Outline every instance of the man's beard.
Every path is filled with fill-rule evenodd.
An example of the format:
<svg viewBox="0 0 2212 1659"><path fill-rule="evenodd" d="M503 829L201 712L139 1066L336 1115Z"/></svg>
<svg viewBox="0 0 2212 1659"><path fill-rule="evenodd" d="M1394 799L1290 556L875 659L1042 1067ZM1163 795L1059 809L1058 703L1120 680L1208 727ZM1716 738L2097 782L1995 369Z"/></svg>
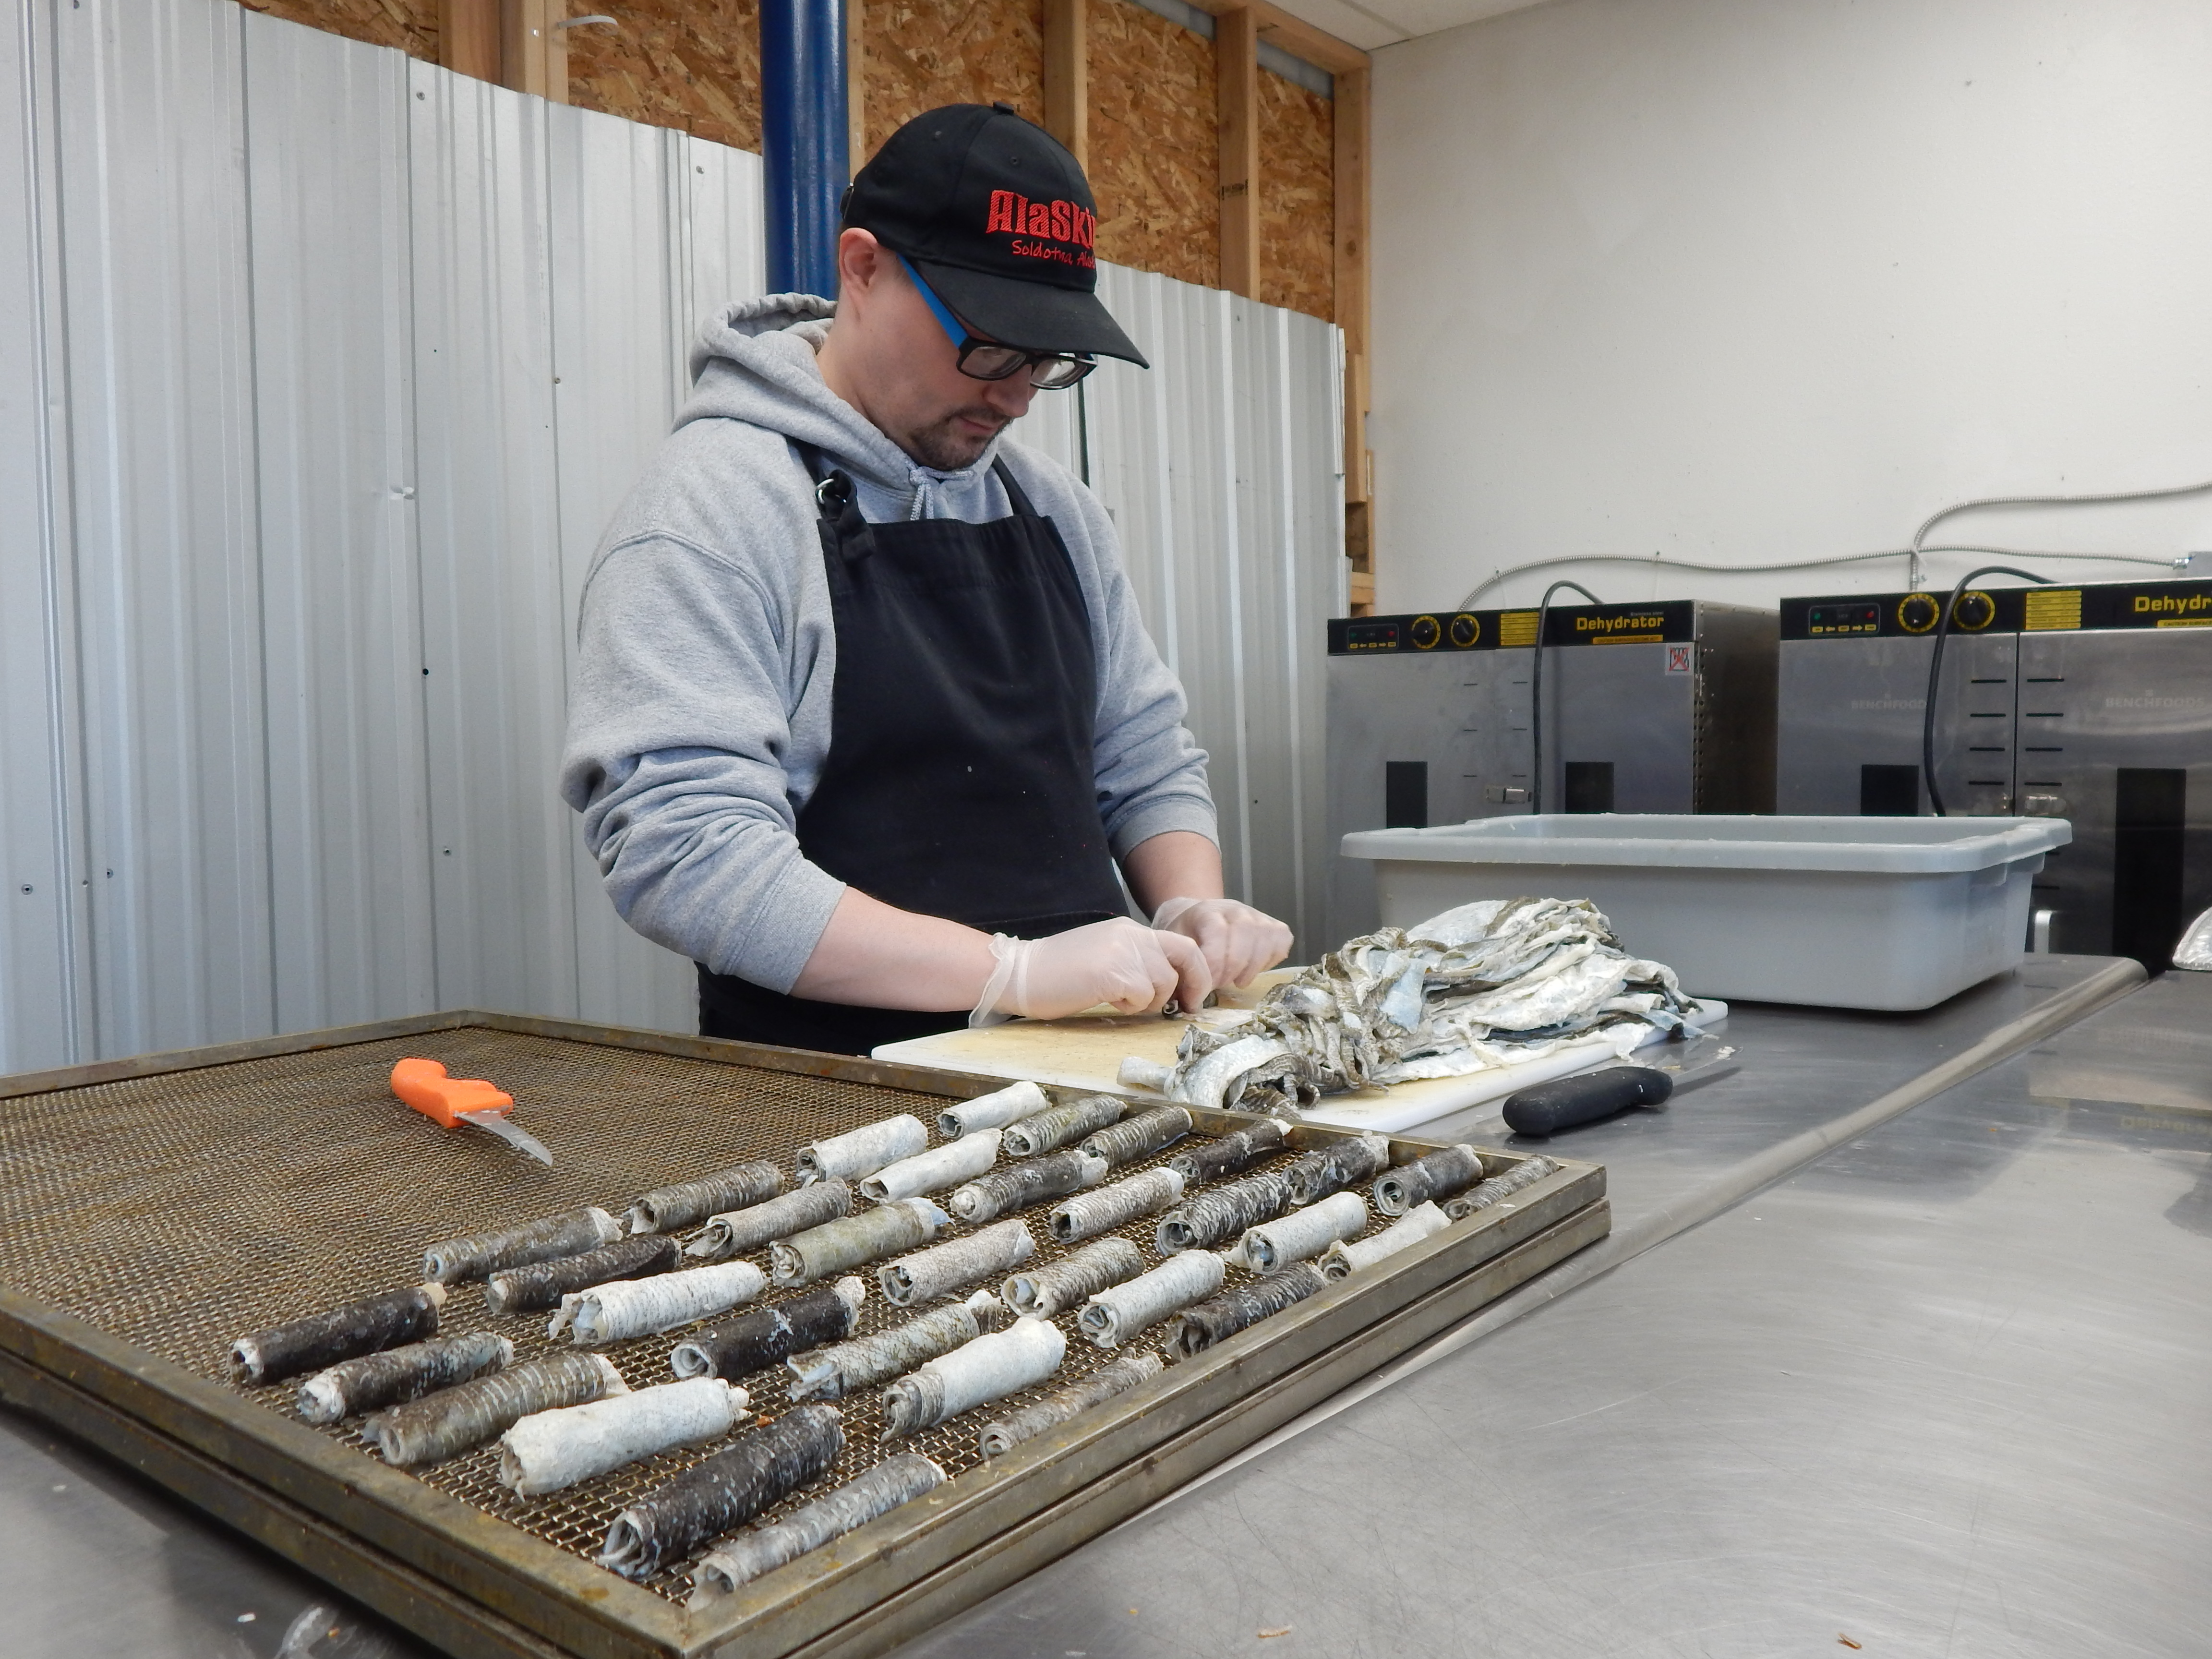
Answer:
<svg viewBox="0 0 2212 1659"><path fill-rule="evenodd" d="M900 447L924 465L938 471L959 471L975 464L1009 420L986 404L953 411L938 422L907 433ZM993 433L979 438L956 428L956 422L963 419L995 422Z"/></svg>

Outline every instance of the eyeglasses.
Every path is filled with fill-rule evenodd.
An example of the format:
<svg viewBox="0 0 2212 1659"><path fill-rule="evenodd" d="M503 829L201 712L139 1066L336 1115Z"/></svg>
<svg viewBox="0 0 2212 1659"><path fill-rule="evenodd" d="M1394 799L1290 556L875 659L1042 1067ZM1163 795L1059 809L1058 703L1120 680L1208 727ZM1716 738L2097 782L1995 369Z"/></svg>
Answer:
<svg viewBox="0 0 2212 1659"><path fill-rule="evenodd" d="M1030 386L1040 390L1060 390L1073 386L1097 365L1089 355L1031 350L976 338L966 330L907 259L900 256L902 265L957 349L958 370L970 378L988 381L1004 380L1026 369Z"/></svg>

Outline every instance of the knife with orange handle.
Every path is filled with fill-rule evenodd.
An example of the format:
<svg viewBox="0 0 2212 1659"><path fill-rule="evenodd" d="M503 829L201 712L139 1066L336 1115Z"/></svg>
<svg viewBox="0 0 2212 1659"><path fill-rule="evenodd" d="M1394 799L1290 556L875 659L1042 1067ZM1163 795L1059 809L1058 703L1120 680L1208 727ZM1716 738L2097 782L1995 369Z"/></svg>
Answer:
<svg viewBox="0 0 2212 1659"><path fill-rule="evenodd" d="M514 1107L512 1097L486 1080L451 1078L441 1061L407 1057L396 1063L390 1076L392 1091L401 1101L447 1128L464 1124L486 1131L549 1166L554 1162L551 1154L538 1139L510 1121L507 1115Z"/></svg>

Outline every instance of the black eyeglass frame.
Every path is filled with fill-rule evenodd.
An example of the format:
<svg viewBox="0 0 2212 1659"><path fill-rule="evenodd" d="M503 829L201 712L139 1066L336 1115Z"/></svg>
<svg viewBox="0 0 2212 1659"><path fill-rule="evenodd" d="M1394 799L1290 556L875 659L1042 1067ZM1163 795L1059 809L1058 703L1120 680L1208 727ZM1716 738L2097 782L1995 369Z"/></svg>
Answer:
<svg viewBox="0 0 2212 1659"><path fill-rule="evenodd" d="M901 264L957 349L957 366L963 375L986 382L1006 380L1025 369L1031 370L1030 385L1037 390L1065 390L1073 387L1097 368L1096 359L1088 354L1024 349L974 337L904 256L899 255ZM970 367L970 358L979 351L1003 351L1013 354L1012 360L996 373L981 372ZM1033 371L1043 363L1062 363L1075 371L1060 380L1039 380Z"/></svg>
<svg viewBox="0 0 2212 1659"><path fill-rule="evenodd" d="M1025 369L1031 370L1030 383L1037 390L1068 390L1082 380L1097 366L1096 359L1086 355L1030 350L966 336L959 343L957 364L962 374L984 382L1007 380ZM971 356L981 351L1004 351L1014 354L1012 360L998 374L984 373L970 366ZM1074 372L1060 380L1040 380L1034 372L1041 364L1063 364Z"/></svg>

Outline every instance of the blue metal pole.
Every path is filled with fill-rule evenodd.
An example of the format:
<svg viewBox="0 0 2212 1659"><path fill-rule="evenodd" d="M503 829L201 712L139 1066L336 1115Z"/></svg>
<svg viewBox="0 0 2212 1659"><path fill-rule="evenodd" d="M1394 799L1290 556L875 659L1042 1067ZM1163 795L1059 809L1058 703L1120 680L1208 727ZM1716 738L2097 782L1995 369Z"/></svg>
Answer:
<svg viewBox="0 0 2212 1659"><path fill-rule="evenodd" d="M770 292L798 291L833 297L836 293L836 249L842 195L848 181L847 72L842 0L762 0L759 12L768 286Z"/></svg>

